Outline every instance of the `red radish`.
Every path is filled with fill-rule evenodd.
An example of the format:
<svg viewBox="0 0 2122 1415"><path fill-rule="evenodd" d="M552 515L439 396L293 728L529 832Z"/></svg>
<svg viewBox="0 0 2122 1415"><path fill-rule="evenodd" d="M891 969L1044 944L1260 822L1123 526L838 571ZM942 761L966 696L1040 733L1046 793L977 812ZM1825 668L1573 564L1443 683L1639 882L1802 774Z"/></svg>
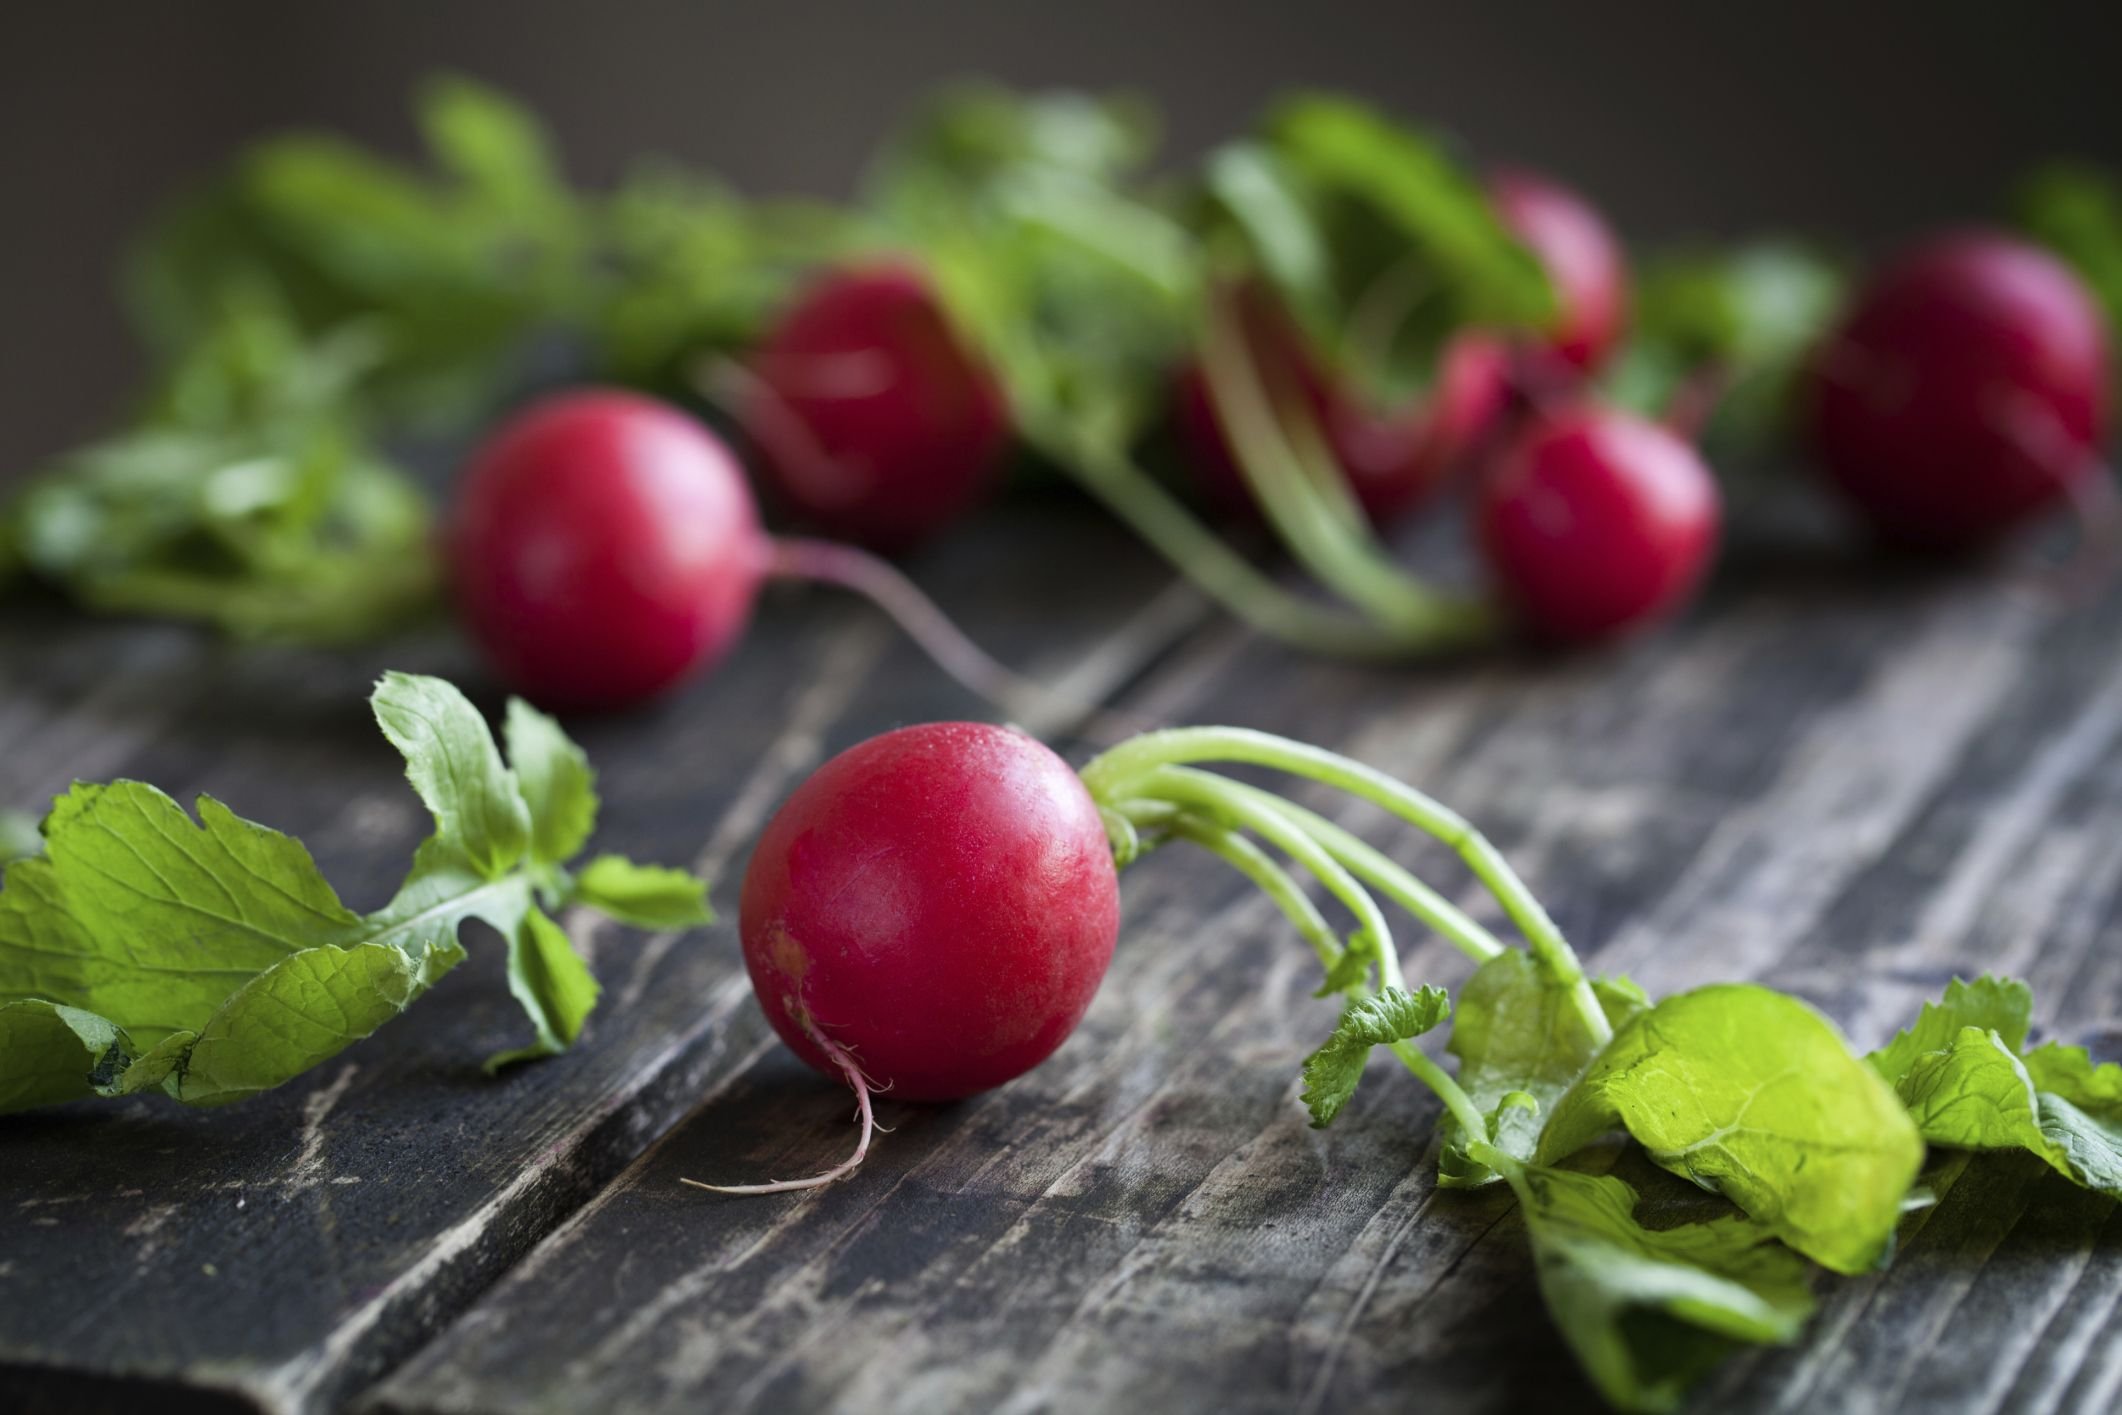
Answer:
<svg viewBox="0 0 2122 1415"><path fill-rule="evenodd" d="M450 558L461 615L503 679L540 704L561 708L610 708L648 699L719 661L740 636L774 555L735 457L695 420L659 402L622 392L594 391L552 397L516 417L478 451L457 492Z"/></svg>
<svg viewBox="0 0 2122 1415"><path fill-rule="evenodd" d="M1689 443L1657 423L1618 410L1582 405L1536 418L1505 448L1484 479L1478 512L1480 545L1502 591L1536 631L1556 639L1587 641L1652 621L1683 603L1700 579L1716 548L1721 500L1713 477Z"/></svg>
<svg viewBox="0 0 2122 1415"><path fill-rule="evenodd" d="M989 724L958 722L912 726L868 740L827 762L792 795L763 832L746 873L741 902L742 950L757 996L776 1032L806 1063L853 1086L863 1106L866 1149L870 1088L917 1101L952 1100L1000 1085L1038 1065L1068 1037L1086 1011L1111 960L1119 925L1118 879L1102 819L1081 780L1061 758L1027 734ZM836 1176L861 1160L818 1179L738 1190L794 1187Z"/></svg>
<svg viewBox="0 0 2122 1415"><path fill-rule="evenodd" d="M776 500L828 535L887 551L903 551L957 519L994 486L1010 434L1008 411L999 383L952 330L926 275L908 263L884 263L829 272L798 299L752 356L738 402L744 423L761 448L764 471Z"/></svg>
<svg viewBox="0 0 2122 1415"><path fill-rule="evenodd" d="M1577 192L1549 178L1523 169L1507 168L1494 172L1487 183L1491 199L1504 226L1534 253L1554 286L1559 317L1545 344L1567 366L1581 372L1593 371L1605 361L1619 340L1626 319L1627 265L1619 243L1599 212Z"/></svg>
<svg viewBox="0 0 2122 1415"><path fill-rule="evenodd" d="M866 595L893 617L952 676L989 700L1027 712L1044 694L986 657L893 567L851 546L766 536L734 455L698 421L667 405L629 392L586 390L555 395L518 414L479 448L459 486L449 532L452 579L461 616L500 676L534 702L560 709L619 709L653 697L714 666L742 636L760 583L769 577L827 581Z"/></svg>
<svg viewBox="0 0 2122 1415"><path fill-rule="evenodd" d="M2037 246L1999 233L1965 232L1930 240L1875 275L1814 361L1808 412L1810 437L1832 478L1883 538L1917 546L1954 550L1987 542L2059 500L2096 491L2109 416L2110 357L2105 326L2092 296L2065 265Z"/></svg>

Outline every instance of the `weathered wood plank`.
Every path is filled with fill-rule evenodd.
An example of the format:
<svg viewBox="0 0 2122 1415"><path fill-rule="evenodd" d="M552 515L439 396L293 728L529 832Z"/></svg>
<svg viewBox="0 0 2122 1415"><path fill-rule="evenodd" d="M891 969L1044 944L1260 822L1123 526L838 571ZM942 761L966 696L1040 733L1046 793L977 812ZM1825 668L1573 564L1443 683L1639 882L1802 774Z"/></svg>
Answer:
<svg viewBox="0 0 2122 1415"><path fill-rule="evenodd" d="M1126 878L1127 924L1112 976L1079 1033L1046 1066L1000 1092L945 1109L896 1106L864 1173L813 1197L723 1200L678 1188L677 1177L795 1174L837 1158L848 1141L845 1093L806 1075L754 1021L695 1113L372 1397L369 1408L420 1415L538 1404L656 1410L1379 1410L1594 1405L1541 1312L1520 1226L1506 1195L1438 1193L1424 1144L1436 1107L1383 1067L1331 1131L1309 1131L1294 1103L1297 1063L1332 1020L1281 920L1207 862L1164 851ZM1216 633L1146 682L1135 701L1161 713L1282 730L1362 755L1463 807L1510 853L1583 950L1663 991L1718 977L1765 976L1814 998L1871 1045L1956 969L2020 968L2038 983L2044 1022L2073 1035L2112 1021L2121 1003L2121 678L2114 653L2122 599L2070 616L1982 580L1912 578L1825 559L1786 572L1738 574L1709 611L1660 639L1577 662L1516 661L1397 673L1310 664ZM1835 1282L1805 1347L1730 1366L1697 1402L1708 1409L2107 1409L2122 1377L2122 1280L2116 1207L2009 1160L1981 1160L1957 1176L1937 1210L1913 1218L1901 1264L1872 1280ZM1409 976L1455 982L1464 969L1440 944L1407 939ZM1399 843L1394 854L1441 880L1462 879L1441 849ZM1637 1155L1619 1171L1654 1195L1672 1186ZM1453 892L1486 918L1496 913L1464 885ZM1334 812L1375 831L1375 811Z"/></svg>
<svg viewBox="0 0 2122 1415"><path fill-rule="evenodd" d="M0 1406L131 1409L149 1397L288 1412L331 1407L413 1349L691 1105L710 1080L758 1049L728 927L676 937L584 931L609 994L582 1045L567 1056L485 1080L477 1064L522 1027L490 942L405 1017L297 1084L229 1110L198 1114L152 1099L0 1119ZM38 611L0 622L0 703L11 737L0 757L0 801L27 804L80 775L134 774L183 795L208 789L240 811L302 835L353 905L369 908L385 898L426 826L391 751L366 720L366 685L383 665L465 675L462 651L445 633L369 655L247 653L171 631L87 623ZM688 859L716 872L791 783L826 752L904 720L981 713L867 610L822 592L770 595L745 646L712 680L648 714L577 724L607 799L601 842L650 859ZM1190 619L1187 604L1165 601L1129 635L1117 635L1169 579L1120 534L1066 501L1036 501L998 515L916 571L1001 656L1094 698L1137 673Z"/></svg>

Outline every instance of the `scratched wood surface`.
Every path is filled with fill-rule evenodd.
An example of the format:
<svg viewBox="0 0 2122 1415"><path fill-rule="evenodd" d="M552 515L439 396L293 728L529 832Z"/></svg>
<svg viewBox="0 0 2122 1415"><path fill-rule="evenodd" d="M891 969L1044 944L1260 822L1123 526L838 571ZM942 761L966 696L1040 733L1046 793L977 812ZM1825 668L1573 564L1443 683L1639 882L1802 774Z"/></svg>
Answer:
<svg viewBox="0 0 2122 1415"><path fill-rule="evenodd" d="M680 1187L677 1177L785 1177L839 1158L852 1138L846 1096L790 1059L751 1006L728 925L678 940L598 937L607 1002L583 1051L490 1086L475 1064L514 1024L491 957L308 1083L236 1110L196 1117L145 1103L0 1122L0 1406L129 1409L152 1379L158 1401L208 1388L251 1408L380 1412L1594 1409L1545 1319L1508 1195L1438 1193L1426 1140L1437 1109L1409 1079L1378 1070L1332 1130L1310 1131L1295 1100L1297 1063L1331 1023L1305 948L1219 864L1172 848L1128 871L1121 950L1086 1024L1048 1064L1004 1090L951 1107L884 1106L885 1135L857 1177L809 1197L734 1200ZM2046 1030L2112 1051L2122 1038L2122 593L2073 611L2015 591L1997 575L1919 575L1863 560L1805 523L1734 555L1709 602L1683 625L1612 653L1392 671L1305 662L1194 616L1183 595L1129 618L1163 578L1118 541L1042 506L921 570L990 643L1149 717L1254 724L1356 753L1457 803L1503 846L1593 963L1665 991L1716 978L1761 977L1808 996L1871 1046L1956 970L2006 969L2031 978ZM2109 1411L2122 1402L2122 1215L2030 1163L1984 1159L1938 1171L1939 1205L1911 1219L1897 1264L1871 1279L1822 1281L1823 1308L1801 1346L1732 1362L1699 1393L1699 1410ZM354 703L370 666L228 655L164 635L49 619L0 632L0 719L0 789L21 797L119 770L218 795L308 836L357 901L380 897L419 822ZM738 662L673 710L584 732L605 773L608 839L650 857L704 856L731 883L763 814L817 756L893 722L968 710L860 612L814 600L776 605ZM1497 921L1444 853L1387 830L1375 813L1304 792ZM1410 977L1456 983L1464 965L1410 929L1403 939ZM1625 1152L1617 1169L1656 1198L1664 1178ZM444 639L410 667L454 669Z"/></svg>

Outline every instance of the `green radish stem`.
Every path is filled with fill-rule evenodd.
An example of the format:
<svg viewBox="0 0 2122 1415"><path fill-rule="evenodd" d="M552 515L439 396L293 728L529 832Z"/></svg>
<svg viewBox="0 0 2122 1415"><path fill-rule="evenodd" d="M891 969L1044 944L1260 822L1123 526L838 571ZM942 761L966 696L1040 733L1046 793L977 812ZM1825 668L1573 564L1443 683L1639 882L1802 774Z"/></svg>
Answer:
<svg viewBox="0 0 2122 1415"><path fill-rule="evenodd" d="M1381 974L1390 986L1398 986L1400 969L1389 925L1374 899L1321 845L1284 815L1277 803L1243 797L1232 783L1210 773L1170 766L1149 772L1141 782L1141 796L1198 810L1226 824L1253 831L1309 871L1347 908L1379 955ZM1332 956L1321 956L1329 968L1339 958L1339 947Z"/></svg>
<svg viewBox="0 0 2122 1415"><path fill-rule="evenodd" d="M1488 930L1372 846L1317 813L1252 786L1235 783L1240 791L1280 802L1284 814L1307 831L1361 881L1433 929L1478 965L1507 950Z"/></svg>
<svg viewBox="0 0 2122 1415"><path fill-rule="evenodd" d="M1345 945L1299 883L1249 838L1235 830L1191 813L1174 813L1167 827L1171 834L1206 849L1234 867L1273 901L1320 958L1322 965L1331 968Z"/></svg>
<svg viewBox="0 0 2122 1415"><path fill-rule="evenodd" d="M1209 530L1123 452L1087 447L1077 438L1051 439L1030 434L1029 441L1057 452L1056 460L1075 471L1085 487L1201 590L1251 628L1279 641L1334 656L1386 660L1406 657L1419 647L1407 634L1293 593L1251 564Z"/></svg>
<svg viewBox="0 0 2122 1415"><path fill-rule="evenodd" d="M1604 1047L1613 1032L1575 954L1549 916L1492 844L1459 815L1421 792L1363 764L1316 747L1248 729L1203 727L1167 729L1144 734L1105 752L1085 766L1081 775L1094 800L1111 801L1162 795L1167 769L1190 763L1229 762L1263 766L1321 782L1370 801L1452 847L1499 902L1548 976L1567 990L1595 1046ZM1335 872L1346 872L1312 836L1280 809L1270 816L1277 828L1301 835L1308 850L1326 855ZM1234 789L1219 796L1231 811L1259 814L1261 803ZM1198 800L1203 788L1189 783L1189 791Z"/></svg>
<svg viewBox="0 0 2122 1415"><path fill-rule="evenodd" d="M1404 974L1385 919L1368 893L1304 828L1289 817L1287 803L1208 773L1175 766L1151 770L1139 783L1152 810L1166 802L1202 811L1216 820L1254 831L1310 871L1356 917L1362 934L1373 942L1382 987L1405 989ZM1260 884L1285 909L1318 952L1323 966L1330 970L1344 952L1329 929L1313 927L1305 916L1317 913L1283 870L1261 857L1275 882L1271 884L1256 874L1244 847L1259 857L1258 849L1229 831L1211 848ZM1487 1135L1486 1119L1458 1084L1411 1041L1398 1041L1389 1048L1411 1073L1434 1091L1469 1135ZM1352 996L1367 995L1371 990L1359 984L1347 989ZM1238 840L1242 848L1231 852L1230 840ZM1183 814L1169 822L1176 829Z"/></svg>
<svg viewBox="0 0 2122 1415"><path fill-rule="evenodd" d="M1269 390L1229 297L1212 299L1201 357L1211 400L1245 478L1283 543L1314 577L1376 621L1404 636L1409 653L1459 647L1493 631L1494 614L1480 602L1443 596L1402 571L1381 546L1357 507L1309 411L1291 389Z"/></svg>

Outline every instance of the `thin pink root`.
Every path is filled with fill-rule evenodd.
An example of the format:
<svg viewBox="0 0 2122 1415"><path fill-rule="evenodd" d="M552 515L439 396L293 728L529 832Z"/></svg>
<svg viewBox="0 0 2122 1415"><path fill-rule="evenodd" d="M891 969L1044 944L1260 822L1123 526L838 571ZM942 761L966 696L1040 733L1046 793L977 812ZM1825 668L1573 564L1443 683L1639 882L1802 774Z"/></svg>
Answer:
<svg viewBox="0 0 2122 1415"><path fill-rule="evenodd" d="M703 360L695 369L694 384L699 393L734 418L779 464L785 475L802 486L809 495L821 502L830 503L845 499L849 477L846 469L824 448L804 418L782 397L779 388L736 359L718 355Z"/></svg>
<svg viewBox="0 0 2122 1415"><path fill-rule="evenodd" d="M871 1103L872 1085L846 1050L813 1030L811 1036L841 1071L857 1098L860 1126L858 1143L852 1155L842 1163L808 1178L746 1185L720 1185L684 1178L678 1182L688 1186L726 1195L758 1195L815 1189L833 1183L854 1171L865 1159L873 1134L876 1130Z"/></svg>

